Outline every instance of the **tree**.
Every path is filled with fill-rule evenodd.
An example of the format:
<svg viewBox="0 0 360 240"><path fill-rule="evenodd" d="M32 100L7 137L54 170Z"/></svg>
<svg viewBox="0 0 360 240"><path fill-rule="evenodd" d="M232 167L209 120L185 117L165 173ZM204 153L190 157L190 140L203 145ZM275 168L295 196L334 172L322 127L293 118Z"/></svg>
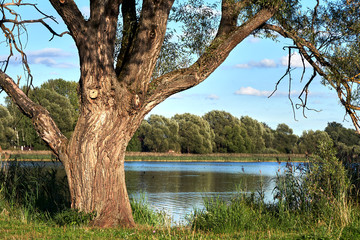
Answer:
<svg viewBox="0 0 360 240"><path fill-rule="evenodd" d="M265 142L263 137L265 130L264 126L259 122L257 120L253 119L248 116L245 116L240 118L241 123L244 127L248 136L249 136L250 141L249 146L250 144L249 151L249 152L258 153L264 150L265 148Z"/></svg>
<svg viewBox="0 0 360 240"><path fill-rule="evenodd" d="M211 129L214 131L215 137L214 141L215 143L214 147L213 152L234 153L241 153L247 151L245 142L249 142L249 139L242 136L247 136L245 129L241 125L240 120L228 113L224 111L212 111L207 113L203 117L210 125Z"/></svg>
<svg viewBox="0 0 360 240"><path fill-rule="evenodd" d="M5 149L9 148L12 141L13 143L16 139L16 135L15 131L11 128L11 124L12 124L14 120L13 119L6 107L0 105L0 148Z"/></svg>
<svg viewBox="0 0 360 240"><path fill-rule="evenodd" d="M262 123L262 125L264 128L263 134L263 138L265 143L265 152L270 153L277 153L277 152L274 148L274 147L273 143L275 138L274 133L275 131L269 127L266 123Z"/></svg>
<svg viewBox="0 0 360 240"><path fill-rule="evenodd" d="M1 42L9 48L9 55L0 72L0 86L9 95L11 99L32 122L38 134L49 146L62 162L66 171L71 195L72 207L87 212L95 211L97 215L92 224L97 226L106 227L115 225L134 226L124 176L124 161L126 146L148 112L171 95L197 85L206 79L227 57L231 51L249 35L266 26L265 23L275 15L275 20L283 16L298 16L296 6L299 1L244 0L246 1L223 0L221 4L221 12L214 31L205 31L201 29L201 36L205 35L205 45L198 46L195 42L198 38L184 38L186 49L193 50L192 56L197 58L187 65L165 73L158 77L152 77L164 42L170 11L173 7L174 0L143 0L141 6L136 4L135 0L124 1L118 0L90 0L90 18L86 20L73 0L49 0L68 28L67 32L59 34L52 29L49 22L54 18L43 13L35 4L18 1L3 1L0 5L3 15L0 25L5 38ZM80 63L79 93L80 97L79 116L73 133L69 139L62 133L47 110L27 97L10 76L6 74L7 65L15 50L20 53L25 69L29 74L29 86L31 86L31 73L21 41L23 27L31 23L41 23L53 36L71 35L78 50ZM195 9L191 6L206 6L193 4L201 1L189 1L188 10L184 11L186 3L178 6L173 13L177 16L169 19L183 22L185 26L195 20L186 16L189 11L203 13L201 9ZM23 6L30 8L43 16L37 19L22 20L16 11ZM119 15L122 23L121 46L119 53L114 59L117 27ZM185 28L184 32L193 33L197 28ZM206 19L210 11L205 11L203 15ZM204 26L209 26L205 20Z"/></svg>
<svg viewBox="0 0 360 240"><path fill-rule="evenodd" d="M284 124L279 124L276 129L275 134L274 133L275 137L273 144L274 144L274 148L280 152L285 153L293 153L293 150L298 139L298 138L294 133L293 135L293 131L288 125Z"/></svg>
<svg viewBox="0 0 360 240"><path fill-rule="evenodd" d="M303 132L301 137L300 137L298 146L299 148L299 152L302 153L312 154L316 152L320 143L325 143L332 142L332 141L327 132L318 130L317 131L309 130L310 131L305 131Z"/></svg>
<svg viewBox="0 0 360 240"><path fill-rule="evenodd" d="M142 143L141 139L139 135L139 130L135 132L135 133L129 142L129 145L128 143L126 151L133 152L141 152L142 150Z"/></svg>
<svg viewBox="0 0 360 240"><path fill-rule="evenodd" d="M41 85L40 89L46 89L53 90L57 93L69 99L70 102L76 112L80 111L79 110L79 97L77 93L78 85L79 84L73 81L66 81L63 79L50 79Z"/></svg>
<svg viewBox="0 0 360 240"><path fill-rule="evenodd" d="M172 119L167 119L166 117L158 115L151 115L148 120L143 122L139 129L139 134L142 139L145 151L164 152L168 152L169 150L173 150L176 152L180 152L179 135L179 126L177 122Z"/></svg>
<svg viewBox="0 0 360 240"><path fill-rule="evenodd" d="M187 113L183 114L177 114L172 118L179 124L179 140L181 147L181 152L184 153L201 153L199 154L211 153L213 149L214 139L214 133L210 127L209 123L201 117Z"/></svg>
<svg viewBox="0 0 360 240"><path fill-rule="evenodd" d="M339 145L337 144L342 143L347 146L351 147L355 145L360 145L360 136L350 129L348 129L342 126L342 124L334 122L330 122L325 129L325 131L330 137L333 141L335 145Z"/></svg>

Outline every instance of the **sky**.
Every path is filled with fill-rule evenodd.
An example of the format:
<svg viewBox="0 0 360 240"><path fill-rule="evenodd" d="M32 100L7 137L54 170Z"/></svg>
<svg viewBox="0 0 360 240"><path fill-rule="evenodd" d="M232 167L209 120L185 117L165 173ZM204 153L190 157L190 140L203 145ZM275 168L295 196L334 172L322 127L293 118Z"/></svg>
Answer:
<svg viewBox="0 0 360 240"><path fill-rule="evenodd" d="M324 130L328 122L336 121L348 128L353 128L350 118L345 115L345 111L338 101L335 91L321 84L321 79L317 77L309 87L308 107L318 111L306 110L304 118L302 109L295 110L295 116L288 96L289 88L289 81L287 77L279 84L276 92L272 97L268 97L275 88L277 81L286 73L288 57L288 50L282 47L291 45L291 41L282 39L277 42L267 39L256 38L251 36L246 39L235 48L223 64L216 70L202 83L190 89L174 95L153 109L149 114L158 114L169 118L176 114L189 113L201 116L212 110L220 110L228 112L236 117L249 116L268 125L275 130L279 123L285 123L293 129L295 134L300 135L306 130ZM71 81L78 81L80 74L77 50L71 37L67 35L49 40L52 36L40 23L27 26L28 31L25 51L26 51L34 79L33 84L37 86L50 79L60 78ZM300 103L297 97L312 73L312 69L307 66L304 80L300 83L300 78L302 71L302 65L299 55L295 54L292 58L292 69L291 96L294 105ZM41 10L56 17L59 24L48 21L53 28L59 33L67 30L60 18L46 0L35 0ZM21 75L21 85L26 83L22 67L18 59L14 59L8 67L7 74L16 80ZM77 1L80 9L85 16L89 16L89 7L85 4L89 1ZM31 19L35 17L33 9L28 8L23 11L23 19ZM3 44L0 50L0 60L4 58L9 53ZM5 93L0 94L0 104L4 104Z"/></svg>

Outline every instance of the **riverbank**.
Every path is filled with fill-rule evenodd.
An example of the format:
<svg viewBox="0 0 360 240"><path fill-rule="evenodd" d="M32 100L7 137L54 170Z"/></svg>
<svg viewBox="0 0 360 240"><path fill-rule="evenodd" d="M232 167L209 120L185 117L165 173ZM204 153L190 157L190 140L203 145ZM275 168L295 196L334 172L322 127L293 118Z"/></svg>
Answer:
<svg viewBox="0 0 360 240"><path fill-rule="evenodd" d="M308 161L305 154L249 154L245 153L229 154L222 154L218 153L210 154L191 154L169 153L138 152L127 152L126 154L125 161L147 161L170 162L304 162ZM18 161L57 161L56 157L52 153L51 151L3 151L2 155L0 160L5 161L17 160Z"/></svg>

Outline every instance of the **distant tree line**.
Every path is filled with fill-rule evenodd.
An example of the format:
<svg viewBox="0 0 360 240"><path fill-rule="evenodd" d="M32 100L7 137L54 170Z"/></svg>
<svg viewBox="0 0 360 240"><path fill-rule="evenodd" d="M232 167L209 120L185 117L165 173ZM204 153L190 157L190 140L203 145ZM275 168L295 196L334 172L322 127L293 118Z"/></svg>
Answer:
<svg viewBox="0 0 360 240"><path fill-rule="evenodd" d="M270 128L266 123L262 123L248 116L236 117L227 112L214 110L201 117L190 113L178 114L170 118L158 115L150 115L141 125L128 145L127 151L152 152L167 152L171 151L185 153L197 153L201 154L212 153L303 153L310 154L314 153L319 142L331 140L343 152L360 154L360 136L353 130L345 128L339 123L333 122L329 123L323 131L304 131L300 137L294 134L292 129L284 123L278 125L276 129ZM75 127L79 109L77 90L77 83L60 79L53 79L46 82L39 87L29 91L30 98L46 107L60 128L66 135L70 136ZM48 148L34 130L29 119L25 117L14 104L6 99L6 106L0 105L0 146L4 149L20 148L22 146L30 147L35 150L43 150Z"/></svg>

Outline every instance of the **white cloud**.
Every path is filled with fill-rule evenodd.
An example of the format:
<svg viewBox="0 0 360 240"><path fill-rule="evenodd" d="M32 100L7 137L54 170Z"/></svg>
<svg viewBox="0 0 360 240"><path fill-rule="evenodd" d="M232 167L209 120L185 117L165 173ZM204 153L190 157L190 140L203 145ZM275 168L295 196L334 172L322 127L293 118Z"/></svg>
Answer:
<svg viewBox="0 0 360 240"><path fill-rule="evenodd" d="M247 87L241 87L239 90L235 91L235 95L245 95L254 96L269 97L270 95L273 97L278 96L276 97L284 96L288 96L289 92L282 91L277 91L273 92L274 90L269 91L261 90L256 89L249 86ZM291 90L290 93L291 96L295 96L297 97L300 93L300 91L296 90ZM311 95L313 95L312 93ZM309 94L310 96L310 93Z"/></svg>
<svg viewBox="0 0 360 240"><path fill-rule="evenodd" d="M30 63L35 64L43 64L49 66L55 65L56 63L57 62L53 59L48 57L36 57L38 58L31 59Z"/></svg>
<svg viewBox="0 0 360 240"><path fill-rule="evenodd" d="M28 58L31 57L68 57L72 56L72 54L68 52L63 51L62 49L54 48L45 48L40 50L30 51L26 52L26 54Z"/></svg>
<svg viewBox="0 0 360 240"><path fill-rule="evenodd" d="M249 64L237 64L236 63L235 68L247 69L251 67Z"/></svg>
<svg viewBox="0 0 360 240"><path fill-rule="evenodd" d="M277 65L274 60L270 59L264 59L260 61L258 65L258 67L266 67L270 68L277 67Z"/></svg>
<svg viewBox="0 0 360 240"><path fill-rule="evenodd" d="M73 57L73 54L69 52L63 51L62 49L54 48L45 48L40 50L28 51L26 52L27 60L29 64L41 64L45 65L49 67L58 68L75 68L80 67L76 64L65 62L67 61ZM17 64L21 64L21 59L20 55L16 55L10 59L10 64L16 65ZM0 56L0 61L4 61L7 57L8 56ZM60 59L63 61L58 61Z"/></svg>
<svg viewBox="0 0 360 240"><path fill-rule="evenodd" d="M206 99L211 100L219 100L219 96L218 96L214 94L211 94L207 96Z"/></svg>
<svg viewBox="0 0 360 240"><path fill-rule="evenodd" d="M250 87L242 87L234 93L237 95L242 95L259 96L266 96L266 97L270 95L272 93L269 91L261 91L257 89L253 88L249 86Z"/></svg>
<svg viewBox="0 0 360 240"><path fill-rule="evenodd" d="M237 68L241 68L245 69L254 68L274 68L278 66L274 60L270 59L262 59L262 60L255 62L257 61L251 61L247 63L243 64L238 64L234 66Z"/></svg>
<svg viewBox="0 0 360 240"><path fill-rule="evenodd" d="M294 67L303 67L303 63L300 54L297 52L296 52L291 55L291 66ZM281 65L286 67L288 66L289 56L290 55L286 55L286 56L281 57L280 62ZM311 67L311 66L304 58L305 67Z"/></svg>
<svg viewBox="0 0 360 240"><path fill-rule="evenodd" d="M256 43L260 42L260 38L252 36L249 36L247 39L248 42L251 43Z"/></svg>

